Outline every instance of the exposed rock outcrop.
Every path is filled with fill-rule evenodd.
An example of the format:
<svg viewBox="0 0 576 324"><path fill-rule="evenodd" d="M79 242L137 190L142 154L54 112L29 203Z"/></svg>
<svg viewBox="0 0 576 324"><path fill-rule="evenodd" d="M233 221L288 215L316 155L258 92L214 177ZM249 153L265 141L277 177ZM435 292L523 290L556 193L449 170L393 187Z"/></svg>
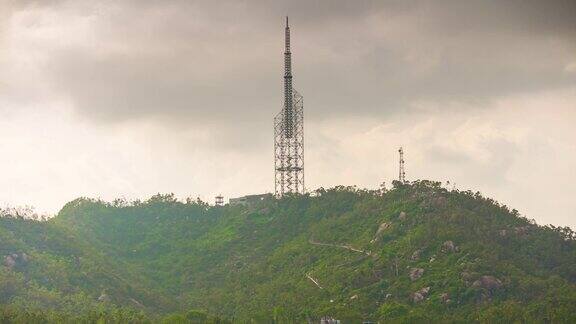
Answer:
<svg viewBox="0 0 576 324"><path fill-rule="evenodd" d="M13 255L8 255L4 257L4 264L7 268L12 269L16 264L16 260L11 256Z"/></svg>
<svg viewBox="0 0 576 324"><path fill-rule="evenodd" d="M448 293L444 293L440 294L440 299L442 303L447 304L451 303L451 300Z"/></svg>
<svg viewBox="0 0 576 324"><path fill-rule="evenodd" d="M467 271L463 271L460 275L466 286L468 286L470 285L470 281L473 279L473 275Z"/></svg>
<svg viewBox="0 0 576 324"><path fill-rule="evenodd" d="M416 303L423 301L428 295L430 290L430 287L425 287L417 291L412 294L412 300L415 304Z"/></svg>
<svg viewBox="0 0 576 324"><path fill-rule="evenodd" d="M129 298L129 300L132 304L138 308L145 308L143 304L137 300L133 298Z"/></svg>
<svg viewBox="0 0 576 324"><path fill-rule="evenodd" d="M401 221L402 220L406 219L407 215L404 211L401 211L398 217Z"/></svg>
<svg viewBox="0 0 576 324"><path fill-rule="evenodd" d="M453 241L449 240L450 241L446 241L442 244L441 251L444 253L449 253L456 252L458 251L458 247L455 245Z"/></svg>
<svg viewBox="0 0 576 324"><path fill-rule="evenodd" d="M28 262L30 258L26 253L22 252L23 253L13 253L5 256L3 262L4 266L5 266L10 269L11 269L18 265L26 265Z"/></svg>
<svg viewBox="0 0 576 324"><path fill-rule="evenodd" d="M500 280L492 276L485 275L483 276L482 276L477 280L472 283L472 287L475 288L479 288L489 290L495 290L501 288L503 284Z"/></svg>
<svg viewBox="0 0 576 324"><path fill-rule="evenodd" d="M429 210L432 209L438 209L443 208L447 206L447 201L446 197L442 196L421 195L423 199L424 198L419 205L421 208Z"/></svg>
<svg viewBox="0 0 576 324"><path fill-rule="evenodd" d="M497 231L497 234L501 237L507 237L511 235L522 236L524 236L528 234L530 230L530 226L526 225L527 226L518 226L511 229L502 229Z"/></svg>
<svg viewBox="0 0 576 324"><path fill-rule="evenodd" d="M412 261L416 261L420 260L420 256L422 252L423 251L419 249L415 251L414 251L410 258Z"/></svg>
<svg viewBox="0 0 576 324"><path fill-rule="evenodd" d="M443 196L439 196L432 198L431 202L432 206L439 208L441 207L445 207L447 204L447 199Z"/></svg>
<svg viewBox="0 0 576 324"><path fill-rule="evenodd" d="M527 234L530 228L529 226L519 226L514 228L514 232L516 235L523 236Z"/></svg>
<svg viewBox="0 0 576 324"><path fill-rule="evenodd" d="M103 292L102 293L98 298L97 300L100 302L106 303L104 302L110 302L111 300L111 299L107 293Z"/></svg>
<svg viewBox="0 0 576 324"><path fill-rule="evenodd" d="M373 243L380 239L384 231L390 227L390 224L386 222L382 222L384 223L381 223L376 233L375 232L375 236L371 241L371 243Z"/></svg>
<svg viewBox="0 0 576 324"><path fill-rule="evenodd" d="M420 278L424 273L424 269L420 268L412 268L409 273L409 278L410 276L411 281L414 281Z"/></svg>

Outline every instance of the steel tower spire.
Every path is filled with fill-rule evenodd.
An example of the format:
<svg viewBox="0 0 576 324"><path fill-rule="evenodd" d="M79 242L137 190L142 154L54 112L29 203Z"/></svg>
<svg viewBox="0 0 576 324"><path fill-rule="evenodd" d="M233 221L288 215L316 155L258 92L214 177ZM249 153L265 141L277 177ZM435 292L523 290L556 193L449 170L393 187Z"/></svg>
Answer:
<svg viewBox="0 0 576 324"><path fill-rule="evenodd" d="M288 21L288 17L286 17L285 38L284 66L284 91L285 113L285 125L286 137L290 138L293 134L293 129L292 125L293 119L293 100L292 77L292 66L291 62L290 41L290 30Z"/></svg>
<svg viewBox="0 0 576 324"><path fill-rule="evenodd" d="M284 104L282 110L274 117L274 144L275 166L275 193L278 198L287 193L304 193L304 156L303 151L304 147L303 126L303 97L293 88L292 75L292 62L290 44L290 30L288 18L286 16L285 37L284 66Z"/></svg>

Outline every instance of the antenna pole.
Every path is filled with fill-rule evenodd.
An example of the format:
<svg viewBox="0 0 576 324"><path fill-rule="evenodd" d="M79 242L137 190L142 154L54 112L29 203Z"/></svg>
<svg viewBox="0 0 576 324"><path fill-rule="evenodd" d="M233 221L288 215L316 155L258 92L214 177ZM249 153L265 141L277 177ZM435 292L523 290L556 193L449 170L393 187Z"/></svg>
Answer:
<svg viewBox="0 0 576 324"><path fill-rule="evenodd" d="M274 148L275 170L275 193L277 197L281 197L285 194L290 193L298 193L303 194L305 190L304 181L304 133L303 125L304 121L303 98L293 87L292 76L292 65L290 43L290 30L288 18L286 16L285 37L284 66L284 104L281 110L274 119Z"/></svg>
<svg viewBox="0 0 576 324"><path fill-rule="evenodd" d="M405 183L406 182L405 177L405 169L404 152L402 147L400 147L398 151L399 153L399 180L401 183Z"/></svg>

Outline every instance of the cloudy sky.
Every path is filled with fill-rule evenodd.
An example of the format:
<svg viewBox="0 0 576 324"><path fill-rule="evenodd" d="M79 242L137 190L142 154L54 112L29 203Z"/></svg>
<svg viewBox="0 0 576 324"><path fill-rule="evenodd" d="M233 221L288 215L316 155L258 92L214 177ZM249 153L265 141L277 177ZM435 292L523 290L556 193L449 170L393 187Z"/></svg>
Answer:
<svg viewBox="0 0 576 324"><path fill-rule="evenodd" d="M431 179L456 183L457 188L477 190L512 207L541 224L576 225L576 2L571 0L373 1L307 0L291 1L85 0L0 0L0 205L32 205L42 212L56 213L63 204L79 196L114 198L145 198L157 192L174 192L178 197L197 196L209 201L219 192L227 197L273 191L272 118L282 105L283 16L290 15L295 85L305 99L306 180L308 189L341 184L375 188L383 181L390 183L397 175L397 147L405 147L407 179Z"/></svg>

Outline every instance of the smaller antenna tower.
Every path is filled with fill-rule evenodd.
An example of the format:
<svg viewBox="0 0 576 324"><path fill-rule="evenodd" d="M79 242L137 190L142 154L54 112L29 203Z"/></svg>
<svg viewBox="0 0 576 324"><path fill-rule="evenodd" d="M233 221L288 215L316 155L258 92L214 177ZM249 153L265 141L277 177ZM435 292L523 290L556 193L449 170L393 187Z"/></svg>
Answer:
<svg viewBox="0 0 576 324"><path fill-rule="evenodd" d="M222 195L221 194L215 197L215 206L223 206L224 204L224 199Z"/></svg>
<svg viewBox="0 0 576 324"><path fill-rule="evenodd" d="M405 183L406 182L405 177L405 169L404 152L402 147L400 147L398 151L399 153L399 180L401 183Z"/></svg>

